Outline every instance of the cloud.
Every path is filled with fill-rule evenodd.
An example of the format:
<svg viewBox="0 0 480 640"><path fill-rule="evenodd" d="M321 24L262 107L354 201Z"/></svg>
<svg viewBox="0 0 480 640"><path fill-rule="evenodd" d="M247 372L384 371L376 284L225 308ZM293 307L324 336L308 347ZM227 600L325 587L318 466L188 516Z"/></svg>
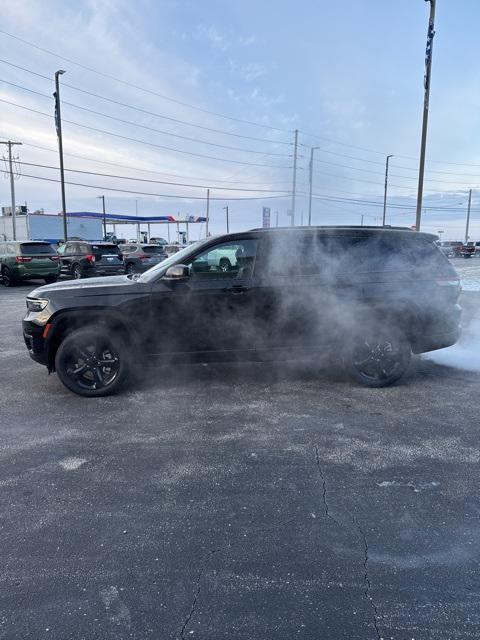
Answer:
<svg viewBox="0 0 480 640"><path fill-rule="evenodd" d="M210 25L198 24L195 30L195 34L198 39L204 40L208 42L211 46L213 48L224 52L228 50L230 45L228 41L227 37L220 33L214 25Z"/></svg>

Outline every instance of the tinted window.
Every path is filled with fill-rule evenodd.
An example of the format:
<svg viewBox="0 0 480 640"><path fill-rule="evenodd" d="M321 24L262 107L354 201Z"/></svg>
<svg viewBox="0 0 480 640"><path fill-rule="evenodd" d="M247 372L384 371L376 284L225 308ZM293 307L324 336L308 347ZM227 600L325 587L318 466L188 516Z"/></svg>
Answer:
<svg viewBox="0 0 480 640"><path fill-rule="evenodd" d="M52 245L45 243L29 243L20 245L21 255L35 255L46 254L50 255L56 253Z"/></svg>
<svg viewBox="0 0 480 640"><path fill-rule="evenodd" d="M83 243L78 245L78 253L83 254L81 255L86 255L90 253L90 248L88 244Z"/></svg>
<svg viewBox="0 0 480 640"><path fill-rule="evenodd" d="M162 246L153 246L149 245L151 246L143 246L142 249L145 254L165 254L165 251Z"/></svg>
<svg viewBox="0 0 480 640"><path fill-rule="evenodd" d="M116 244L107 245L101 245L91 244L92 252L96 255L119 255L119 250Z"/></svg>

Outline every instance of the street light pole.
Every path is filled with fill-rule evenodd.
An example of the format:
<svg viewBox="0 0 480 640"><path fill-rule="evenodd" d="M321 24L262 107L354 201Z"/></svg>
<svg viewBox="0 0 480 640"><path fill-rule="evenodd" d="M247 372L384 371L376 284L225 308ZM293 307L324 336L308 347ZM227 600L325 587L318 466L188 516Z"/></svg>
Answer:
<svg viewBox="0 0 480 640"><path fill-rule="evenodd" d="M312 201L313 179L313 169L314 151L321 147L312 147L311 150L309 168L309 198L308 221L308 226L311 226Z"/></svg>
<svg viewBox="0 0 480 640"><path fill-rule="evenodd" d="M8 148L8 155L9 171L10 181L11 199L12 221L12 239L16 241L16 205L15 196L14 175L13 171L12 150L12 146L17 145L21 145L24 143L18 142L14 142L9 140L6 142L1 142L0 144L5 144Z"/></svg>
<svg viewBox="0 0 480 640"><path fill-rule="evenodd" d="M64 74L65 70L59 70L55 72L55 93L53 94L55 99L55 120L59 151L60 174L61 182L62 213L63 217L63 223L64 241L66 242L68 238L66 205L64 169L63 152L62 124L61 119L60 93L59 80L59 76Z"/></svg>
<svg viewBox="0 0 480 640"><path fill-rule="evenodd" d="M102 199L103 211L103 223L104 237L105 241L107 239L106 222L106 217L105 200L105 196L103 195L99 195L101 196L97 196L97 198Z"/></svg>
<svg viewBox="0 0 480 640"><path fill-rule="evenodd" d="M227 211L226 212L226 230L228 234L229 232L229 209L228 205L224 207L223 206L223 210Z"/></svg>
<svg viewBox="0 0 480 640"><path fill-rule="evenodd" d="M384 192L383 218L383 226L385 226L386 220L386 208L387 198L388 180L388 176L389 162L390 158L395 157L392 155L388 155L386 159L385 181Z"/></svg>
<svg viewBox="0 0 480 640"><path fill-rule="evenodd" d="M471 210L472 190L471 188L469 191L469 195L467 213L466 225L465 238L465 244L467 244L469 237L470 216Z"/></svg>
<svg viewBox="0 0 480 640"><path fill-rule="evenodd" d="M433 41L435 33L434 25L435 21L436 0L424 0L430 3L430 11L426 50L424 88L424 101L421 145L419 169L418 189L416 213L416 231L420 231L421 223L423 192L425 164L426 148L429 109L430 89L431 73L433 46Z"/></svg>
<svg viewBox="0 0 480 640"><path fill-rule="evenodd" d="M294 145L293 168L292 195L291 214L291 222L292 226L295 226L295 219L296 197L296 191L297 169L298 145L298 130L296 128L294 138Z"/></svg>

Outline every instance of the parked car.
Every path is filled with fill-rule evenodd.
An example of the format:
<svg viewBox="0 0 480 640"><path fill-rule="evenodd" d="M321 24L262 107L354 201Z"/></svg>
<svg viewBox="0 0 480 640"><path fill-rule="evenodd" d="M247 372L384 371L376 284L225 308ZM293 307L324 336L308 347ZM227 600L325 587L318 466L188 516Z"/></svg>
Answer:
<svg viewBox="0 0 480 640"><path fill-rule="evenodd" d="M150 244L157 244L162 245L166 245L169 243L164 238L158 237L152 237L154 238L150 238Z"/></svg>
<svg viewBox="0 0 480 640"><path fill-rule="evenodd" d="M367 386L380 387L394 383L406 371L412 354L448 347L456 342L460 333L459 279L453 267L434 243L435 236L409 230L368 227L301 227L284 229L261 229L208 239L180 251L139 276L97 279L94 283L64 282L41 287L29 293L23 326L24 340L32 358L56 373L67 388L82 396L102 396L118 391L134 368L157 362L202 362L243 359L266 360L302 357L323 358L326 353L338 357L355 380ZM219 265L205 271L203 266L219 251L236 254L229 271L222 270Z"/></svg>
<svg viewBox="0 0 480 640"><path fill-rule="evenodd" d="M84 241L68 241L60 246L57 251L60 261L62 273L71 276L75 279L80 279L92 276L117 275L124 273L124 269L123 258L117 245L112 243L91 243Z"/></svg>
<svg viewBox="0 0 480 640"><path fill-rule="evenodd" d="M168 257L162 245L142 244L126 244L121 247L126 274L139 273L145 271Z"/></svg>
<svg viewBox="0 0 480 640"><path fill-rule="evenodd" d="M0 241L0 275L4 286L9 287L22 280L37 279L42 279L47 283L52 283L56 281L60 273L59 259L53 247L50 243L41 241L25 241L21 242L11 241Z"/></svg>
<svg viewBox="0 0 480 640"><path fill-rule="evenodd" d="M470 258L475 252L475 247L474 243L469 243L465 244L459 241L445 241L440 244L440 249L447 257L452 258L459 258L457 257Z"/></svg>

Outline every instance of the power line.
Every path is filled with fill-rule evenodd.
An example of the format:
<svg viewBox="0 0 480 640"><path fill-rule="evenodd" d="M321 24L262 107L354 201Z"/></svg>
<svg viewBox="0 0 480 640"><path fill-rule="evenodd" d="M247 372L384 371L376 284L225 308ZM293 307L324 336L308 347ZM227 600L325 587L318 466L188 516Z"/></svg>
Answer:
<svg viewBox="0 0 480 640"><path fill-rule="evenodd" d="M3 30L0 30L0 33L38 50L53 56L102 77L110 79L130 87L182 106L207 114L237 122L275 131L291 133L291 131L256 122L230 116L192 105L159 93L152 90L129 82L85 65L68 58L50 50L46 49Z"/></svg>
<svg viewBox="0 0 480 640"><path fill-rule="evenodd" d="M64 168L66 172L97 176L116 179L121 179L139 182L143 182L156 184L160 184L189 187L192 188L212 189L212 185L201 184L188 184L169 181L152 180L141 178L137 178L129 176L123 176L94 172L90 171ZM288 194L292 193L288 190L268 190L244 188L226 187L222 187L217 190L226 191L237 191L244 192L267 193L273 193L278 194L283 193ZM59 170L57 166L39 164L22 161L18 164L32 167Z"/></svg>
<svg viewBox="0 0 480 640"><path fill-rule="evenodd" d="M131 104L125 103L91 91L75 86L63 81L61 85L71 89L102 100L152 116L170 121L176 123L224 135L277 145L278 144L292 146L292 142L280 140L275 140L240 134L233 132L218 129L175 118L147 110ZM13 63L4 59L0 59L0 62L15 68L26 72L51 82L50 77Z"/></svg>
<svg viewBox="0 0 480 640"><path fill-rule="evenodd" d="M64 183L69 185L115 192L126 193L130 194L164 198L172 198L188 200L205 200L205 196L194 196L174 194L162 194L125 189L111 187L66 181ZM226 200L236 201L261 200L280 199L290 197L289 195L271 195L269 196L261 196L255 197L251 196L238 198L222 197L210 197L211 200L225 201ZM22 176L23 177L49 182L59 183L61 181L57 179L43 177L24 173Z"/></svg>
<svg viewBox="0 0 480 640"><path fill-rule="evenodd" d="M229 163L261 167L268 167L278 169L291 169L291 166L277 165L270 165L259 163L253 163L227 158L221 158L174 148L138 139L78 123L67 119L62 119L62 122L100 133L140 144L178 153L196 157ZM1 98L0 102L22 109L50 118L54 118L51 114L47 113L9 101Z"/></svg>
<svg viewBox="0 0 480 640"><path fill-rule="evenodd" d="M188 176L164 172L116 163L76 154L64 152L64 155L70 157L96 163L140 172L153 174L161 176L167 176L184 179L204 180L209 182L210 178L201 178L197 176ZM225 180L214 178L213 182L217 183L251 185L270 186L273 184L286 184L285 180L280 181L256 182ZM30 143L23 142L23 145L52 153L58 154L58 149L54 149ZM4 134L0 136L5 138L9 136ZM211 188L219 188L217 187L211 186Z"/></svg>
<svg viewBox="0 0 480 640"><path fill-rule="evenodd" d="M66 101L62 99L62 105L67 105L74 108L129 125L164 135L170 136L191 142L198 143L229 150L268 156L290 158L290 155L273 152L268 152L229 146L189 137L161 130L138 123L120 118ZM12 82L0 78L1 82L47 99L51 101L51 96Z"/></svg>

